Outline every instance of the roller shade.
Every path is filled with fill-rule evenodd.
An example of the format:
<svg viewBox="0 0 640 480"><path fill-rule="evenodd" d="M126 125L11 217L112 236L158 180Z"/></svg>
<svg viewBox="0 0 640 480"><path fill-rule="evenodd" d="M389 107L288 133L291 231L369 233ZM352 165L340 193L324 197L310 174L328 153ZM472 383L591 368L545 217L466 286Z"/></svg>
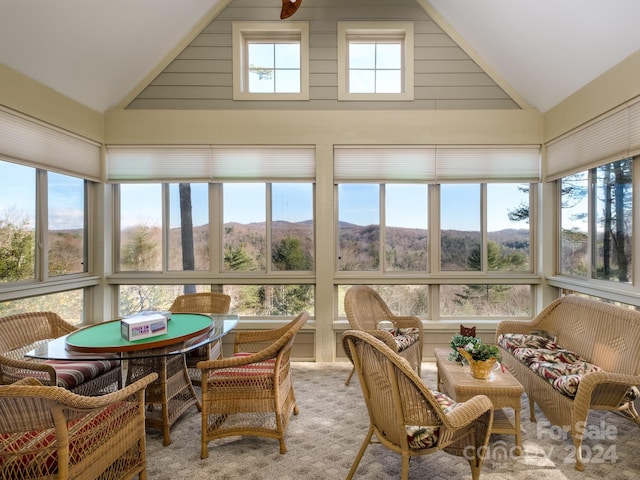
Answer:
<svg viewBox="0 0 640 480"><path fill-rule="evenodd" d="M540 149L539 145L523 146L440 146L370 147L334 147L334 173L336 182L367 181L392 182L406 181L435 182L540 182Z"/></svg>
<svg viewBox="0 0 640 480"><path fill-rule="evenodd" d="M608 113L596 119L588 124L546 144L547 150L547 181L554 180L570 174L582 171L636 154L640 152L640 102L636 100L616 110Z"/></svg>
<svg viewBox="0 0 640 480"><path fill-rule="evenodd" d="M0 109L0 155L23 164L60 173L69 174L96 181L100 181L100 145L60 129L15 113Z"/></svg>
<svg viewBox="0 0 640 480"><path fill-rule="evenodd" d="M315 148L306 146L258 146L244 147L203 145L205 146L107 146L107 178L108 182L207 181L233 181L254 180L267 181L290 180L305 180L310 181L315 179Z"/></svg>

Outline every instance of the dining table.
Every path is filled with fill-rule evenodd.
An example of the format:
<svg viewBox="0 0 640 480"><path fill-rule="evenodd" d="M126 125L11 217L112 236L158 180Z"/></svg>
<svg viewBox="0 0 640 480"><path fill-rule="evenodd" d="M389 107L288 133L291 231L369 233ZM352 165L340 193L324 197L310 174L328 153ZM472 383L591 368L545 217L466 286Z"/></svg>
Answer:
<svg viewBox="0 0 640 480"><path fill-rule="evenodd" d="M158 378L148 386L145 394L146 412L145 427L160 429L163 433L164 446L171 444L170 428L187 409L195 405L200 411L201 405L187 371L185 355L200 347L220 340L235 328L239 320L238 315L226 314L173 313L167 323L166 333L142 339L130 341L122 336L120 319L87 326L67 335L44 342L25 354L25 357L43 360L72 361L84 361L114 359L122 361L127 385L152 372L158 373Z"/></svg>

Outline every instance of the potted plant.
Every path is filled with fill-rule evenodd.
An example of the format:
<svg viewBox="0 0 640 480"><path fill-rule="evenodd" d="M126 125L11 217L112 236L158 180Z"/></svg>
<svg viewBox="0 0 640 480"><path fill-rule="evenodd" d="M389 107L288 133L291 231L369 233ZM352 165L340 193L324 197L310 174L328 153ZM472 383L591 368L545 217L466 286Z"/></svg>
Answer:
<svg viewBox="0 0 640 480"><path fill-rule="evenodd" d="M484 379L489 378L492 369L495 363L501 359L501 355L497 346L483 343L480 339L475 339L479 341L470 342L463 346L457 348L458 352L469 362L471 373L475 378Z"/></svg>
<svg viewBox="0 0 640 480"><path fill-rule="evenodd" d="M479 338L471 336L465 336L459 333L455 333L451 339L450 344L452 351L449 355L448 359L451 361L463 362L461 361L465 358L459 353L458 348L463 348L470 344L473 345L482 341Z"/></svg>

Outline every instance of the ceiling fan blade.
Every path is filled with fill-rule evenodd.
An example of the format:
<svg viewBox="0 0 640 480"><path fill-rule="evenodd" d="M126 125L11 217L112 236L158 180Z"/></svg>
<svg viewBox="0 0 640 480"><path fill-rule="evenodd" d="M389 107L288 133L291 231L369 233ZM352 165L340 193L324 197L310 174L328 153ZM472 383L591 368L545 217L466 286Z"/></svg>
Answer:
<svg viewBox="0 0 640 480"><path fill-rule="evenodd" d="M290 17L297 11L301 4L303 0L282 0L282 11L281 9L280 19L285 19Z"/></svg>

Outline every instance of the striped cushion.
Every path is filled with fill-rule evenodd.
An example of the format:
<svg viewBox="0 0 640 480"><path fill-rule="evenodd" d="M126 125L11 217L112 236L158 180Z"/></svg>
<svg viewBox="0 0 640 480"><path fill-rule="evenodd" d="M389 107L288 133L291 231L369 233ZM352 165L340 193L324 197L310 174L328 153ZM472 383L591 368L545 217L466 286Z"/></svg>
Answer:
<svg viewBox="0 0 640 480"><path fill-rule="evenodd" d="M56 370L58 386L68 389L72 389L86 382L94 379L113 369L118 367L120 362L116 360L84 361L62 361L49 360L42 362L51 366ZM48 377L42 377L41 379L48 379ZM28 376L34 376L31 372Z"/></svg>
<svg viewBox="0 0 640 480"><path fill-rule="evenodd" d="M54 474L57 470L57 462L56 437L55 429L51 428L43 430L14 433L0 433L0 466L2 472L21 472L18 476L13 476L9 473L9 478L33 478L40 477L43 471ZM100 447L102 437L109 434L127 424L130 418L138 414L137 405L131 402L117 402L106 407L96 414L91 413L69 421L68 426L70 436L69 451L69 461L71 465L78 463L80 459Z"/></svg>
<svg viewBox="0 0 640 480"><path fill-rule="evenodd" d="M263 385L268 389L272 387L271 380L273 376L275 367L275 358L257 362L246 365L218 369L211 372L208 378L208 384L214 383L216 388L228 386L241 387L245 384L254 386L258 383ZM246 357L252 355L252 353L236 353L231 357Z"/></svg>

